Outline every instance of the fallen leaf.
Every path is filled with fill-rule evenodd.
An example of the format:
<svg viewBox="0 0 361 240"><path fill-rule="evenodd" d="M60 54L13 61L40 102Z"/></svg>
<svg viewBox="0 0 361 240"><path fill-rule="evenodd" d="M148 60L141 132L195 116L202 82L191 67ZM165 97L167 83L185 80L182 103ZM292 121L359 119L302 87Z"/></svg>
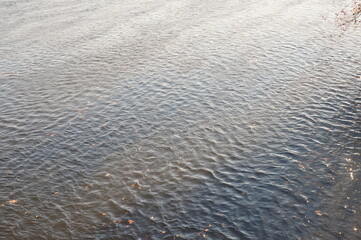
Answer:
<svg viewBox="0 0 361 240"><path fill-rule="evenodd" d="M303 164L299 163L298 166L303 169L305 169L305 166Z"/></svg>
<svg viewBox="0 0 361 240"><path fill-rule="evenodd" d="M109 214L106 213L101 213L101 215L103 215L104 216Z"/></svg>
<svg viewBox="0 0 361 240"><path fill-rule="evenodd" d="M11 204L13 204L17 203L17 200L9 200L8 202Z"/></svg>
<svg viewBox="0 0 361 240"><path fill-rule="evenodd" d="M320 216L322 216L322 212L320 210L316 210L315 213Z"/></svg>
<svg viewBox="0 0 361 240"><path fill-rule="evenodd" d="M128 220L129 225L130 224L133 224L135 222L132 220Z"/></svg>

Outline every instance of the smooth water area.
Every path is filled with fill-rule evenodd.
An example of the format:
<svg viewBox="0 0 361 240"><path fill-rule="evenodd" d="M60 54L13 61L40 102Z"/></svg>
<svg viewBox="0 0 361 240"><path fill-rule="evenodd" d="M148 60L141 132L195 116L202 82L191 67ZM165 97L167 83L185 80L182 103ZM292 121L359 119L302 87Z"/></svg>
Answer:
<svg viewBox="0 0 361 240"><path fill-rule="evenodd" d="M360 239L361 223L361 29L352 28L342 33L334 24L334 13L346 5L348 1L316 0L192 0L86 0L82 1L66 0L0 0L0 239L296 239Z"/></svg>

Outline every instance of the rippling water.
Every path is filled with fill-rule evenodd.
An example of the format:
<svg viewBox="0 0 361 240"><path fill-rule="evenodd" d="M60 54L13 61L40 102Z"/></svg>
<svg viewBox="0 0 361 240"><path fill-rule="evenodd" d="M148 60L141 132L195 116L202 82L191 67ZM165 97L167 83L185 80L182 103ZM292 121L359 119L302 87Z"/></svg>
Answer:
<svg viewBox="0 0 361 240"><path fill-rule="evenodd" d="M351 29L341 36L333 21L334 12L341 9L345 2L306 0L250 1L222 0L194 1L186 0L92 1L59 0L55 1L1 0L0 8L0 239L337 239L359 239L361 227L361 168L361 60L360 29Z"/></svg>

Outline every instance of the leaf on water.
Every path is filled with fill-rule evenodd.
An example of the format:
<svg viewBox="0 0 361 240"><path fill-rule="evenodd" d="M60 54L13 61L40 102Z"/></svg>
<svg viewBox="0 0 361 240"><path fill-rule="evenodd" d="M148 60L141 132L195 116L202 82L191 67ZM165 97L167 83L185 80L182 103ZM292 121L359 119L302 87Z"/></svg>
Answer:
<svg viewBox="0 0 361 240"><path fill-rule="evenodd" d="M17 200L13 199L15 200L9 200L8 203L13 204L17 203Z"/></svg>
<svg viewBox="0 0 361 240"><path fill-rule="evenodd" d="M315 213L320 216L322 216L322 212L320 210L316 210Z"/></svg>
<svg viewBox="0 0 361 240"><path fill-rule="evenodd" d="M84 188L88 188L87 189L92 187L90 186L84 186Z"/></svg>
<svg viewBox="0 0 361 240"><path fill-rule="evenodd" d="M299 163L298 165L301 169L305 169L305 166L303 164Z"/></svg>
<svg viewBox="0 0 361 240"><path fill-rule="evenodd" d="M161 231L162 234L165 234L167 232L165 231Z"/></svg>
<svg viewBox="0 0 361 240"><path fill-rule="evenodd" d="M204 229L205 232L208 232L210 230L208 229Z"/></svg>
<svg viewBox="0 0 361 240"><path fill-rule="evenodd" d="M129 225L130 224L133 224L134 222L134 220L128 220Z"/></svg>
<svg viewBox="0 0 361 240"><path fill-rule="evenodd" d="M109 214L106 213L101 213L101 215L103 215L104 216Z"/></svg>
<svg viewBox="0 0 361 240"><path fill-rule="evenodd" d="M106 178L107 177L111 175L108 173L105 174Z"/></svg>
<svg viewBox="0 0 361 240"><path fill-rule="evenodd" d="M139 191L141 189L140 185L138 183L134 183L129 186L132 188L137 188Z"/></svg>

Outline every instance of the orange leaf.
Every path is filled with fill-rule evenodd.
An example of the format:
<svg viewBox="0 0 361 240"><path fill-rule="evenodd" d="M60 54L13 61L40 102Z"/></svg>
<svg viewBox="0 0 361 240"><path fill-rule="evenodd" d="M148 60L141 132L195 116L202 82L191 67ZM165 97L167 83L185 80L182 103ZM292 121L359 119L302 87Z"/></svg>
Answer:
<svg viewBox="0 0 361 240"><path fill-rule="evenodd" d="M320 210L316 210L315 213L320 216L322 215L322 212Z"/></svg>

